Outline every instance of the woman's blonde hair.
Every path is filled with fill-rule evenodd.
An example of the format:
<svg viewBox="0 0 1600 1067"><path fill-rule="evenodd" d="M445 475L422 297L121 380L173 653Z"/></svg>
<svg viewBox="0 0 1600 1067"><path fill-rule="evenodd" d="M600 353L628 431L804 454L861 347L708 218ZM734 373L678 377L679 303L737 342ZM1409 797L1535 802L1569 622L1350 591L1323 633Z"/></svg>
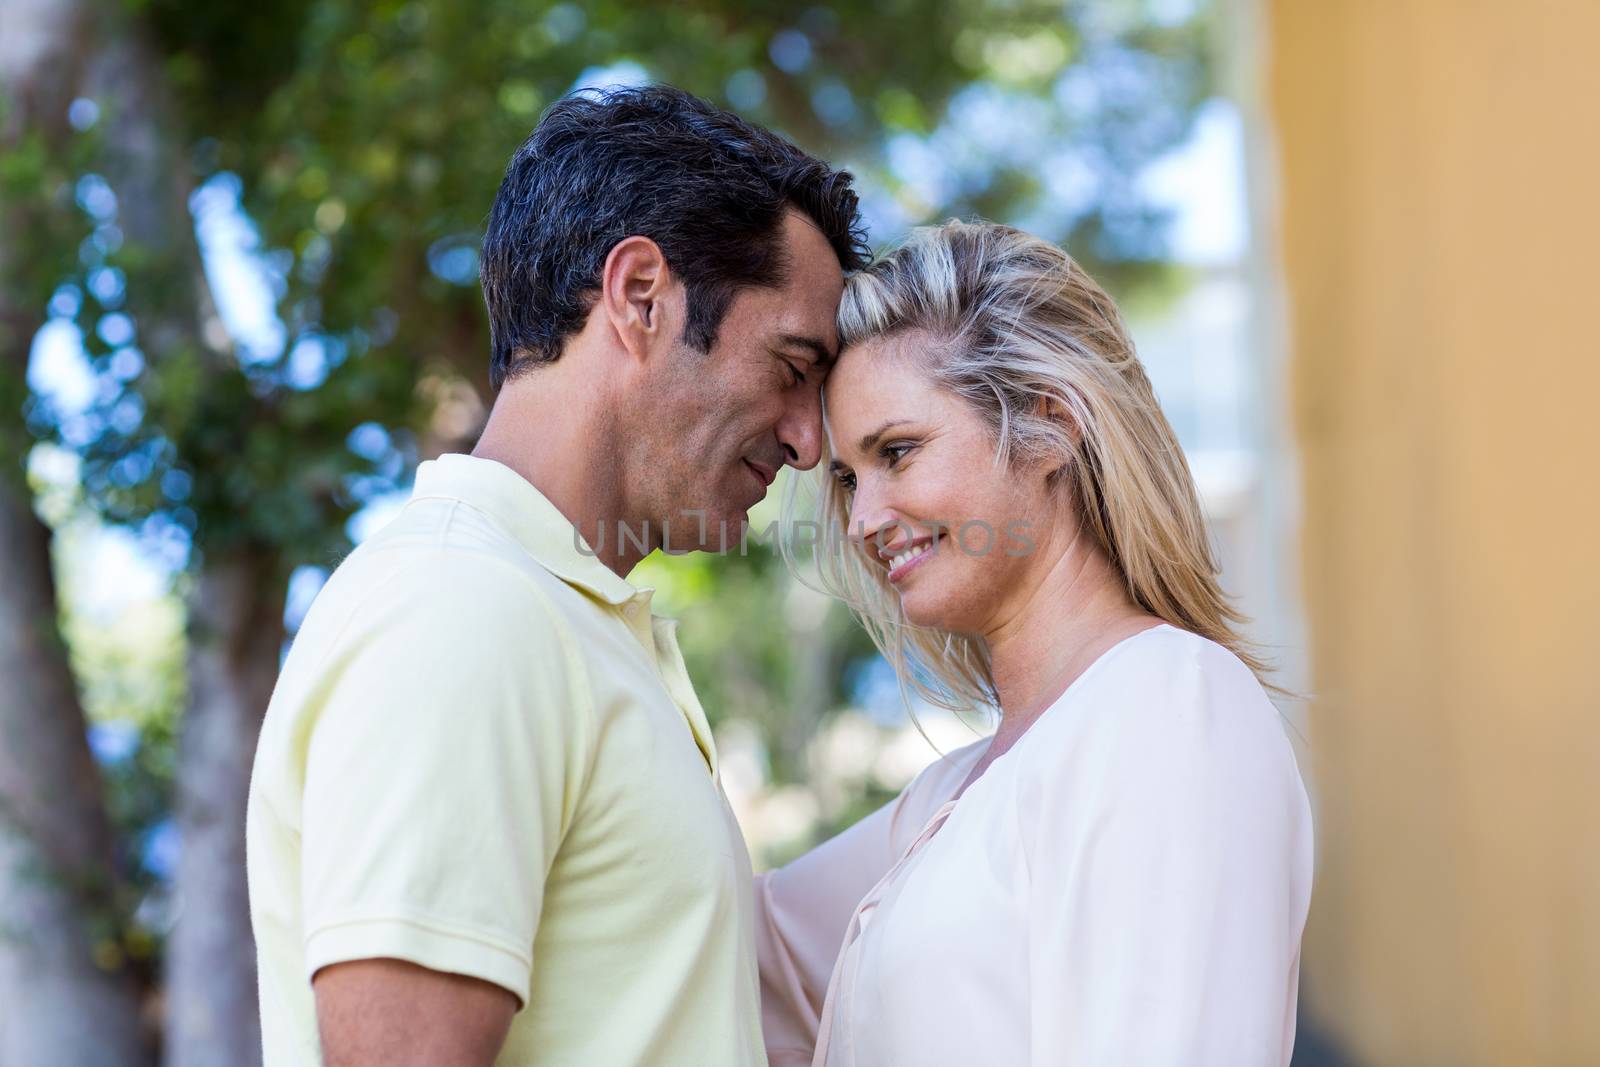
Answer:
<svg viewBox="0 0 1600 1067"><path fill-rule="evenodd" d="M1283 693L1267 679L1268 669L1237 630L1243 619L1218 585L1219 568L1186 459L1156 397L1114 303L1068 254L1045 240L1000 224L953 222L914 230L900 248L849 279L838 315L842 347L915 329L932 335L926 367L935 382L969 403L995 439L997 466L1038 461L1056 467L1055 482L1079 508L1083 529L1118 570L1137 605L1173 625L1222 644L1248 665L1267 688ZM956 712L997 706L986 643L981 638L909 624L881 566L870 562L863 539L846 537L851 501L835 479L825 475L817 493L817 518L824 537L815 558L823 588L851 607L900 678L902 690Z"/></svg>

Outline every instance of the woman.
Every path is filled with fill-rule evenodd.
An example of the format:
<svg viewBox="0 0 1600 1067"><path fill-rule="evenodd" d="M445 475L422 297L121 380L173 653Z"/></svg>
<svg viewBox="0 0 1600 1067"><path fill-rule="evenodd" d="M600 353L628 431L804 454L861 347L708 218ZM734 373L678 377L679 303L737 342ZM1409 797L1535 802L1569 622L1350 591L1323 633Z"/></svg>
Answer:
<svg viewBox="0 0 1600 1067"><path fill-rule="evenodd" d="M999 708L997 732L932 764L891 804L792 864L763 876L758 887L764 1028L773 1067L943 1067L947 1065L1285 1065L1293 1043L1299 948L1311 887L1312 843L1309 806L1290 746L1223 594L1190 473L1110 298L1059 248L1005 226L955 222L916 232L905 246L850 281L839 313L843 352L825 387L830 479L819 497L825 531L849 532L820 557L826 584L857 611L908 688L951 708Z"/></svg>

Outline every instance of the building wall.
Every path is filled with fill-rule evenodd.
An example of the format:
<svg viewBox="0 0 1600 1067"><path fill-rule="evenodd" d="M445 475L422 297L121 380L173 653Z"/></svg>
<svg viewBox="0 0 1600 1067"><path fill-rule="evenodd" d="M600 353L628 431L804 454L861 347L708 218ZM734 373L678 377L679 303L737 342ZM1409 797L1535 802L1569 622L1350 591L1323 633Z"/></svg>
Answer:
<svg viewBox="0 0 1600 1067"><path fill-rule="evenodd" d="M1319 872L1304 967L1307 1024L1328 1032L1357 1064L1600 1064L1600 52L1600 0L1271 0L1267 12L1267 93L1279 158L1283 252L1290 311L1292 408L1303 480L1303 576L1311 658L1311 766L1319 817Z"/></svg>

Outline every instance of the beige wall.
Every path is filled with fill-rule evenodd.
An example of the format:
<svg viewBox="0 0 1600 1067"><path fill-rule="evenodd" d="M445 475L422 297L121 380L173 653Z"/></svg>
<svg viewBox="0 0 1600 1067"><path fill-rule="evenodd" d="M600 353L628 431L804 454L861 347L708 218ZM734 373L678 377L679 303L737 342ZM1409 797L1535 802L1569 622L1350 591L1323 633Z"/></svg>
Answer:
<svg viewBox="0 0 1600 1067"><path fill-rule="evenodd" d="M1362 1064L1600 1064L1600 0L1275 0L1268 6L1268 93L1279 157L1292 342L1292 398L1304 480L1303 565L1315 701L1310 720L1320 839L1318 883L1306 949L1307 1015Z"/></svg>

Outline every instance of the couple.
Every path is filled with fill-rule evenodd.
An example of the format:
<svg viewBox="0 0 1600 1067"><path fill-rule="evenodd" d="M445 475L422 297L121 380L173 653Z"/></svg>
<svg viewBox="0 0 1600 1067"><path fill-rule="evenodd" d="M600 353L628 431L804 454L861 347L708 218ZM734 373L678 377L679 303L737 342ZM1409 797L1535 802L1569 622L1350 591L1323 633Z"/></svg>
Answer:
<svg viewBox="0 0 1600 1067"><path fill-rule="evenodd" d="M1283 1065L1293 1042L1299 947L1312 878L1310 811L1290 747L1222 592L1190 474L1111 300L1058 248L1008 227L955 223L919 231L900 249L867 267L850 178L774 135L676 90L656 86L558 102L514 157L489 217L481 262L497 398L476 450L422 464L409 505L339 566L311 609L285 662L262 733L249 795L248 869L267 1064L626 1067L1078 1065ZM719 783L717 749L667 621L625 577L668 523L675 548L691 530L709 550L734 534L783 466L821 469L818 499L826 540L824 579L856 610L908 684L949 705L1000 709L996 735L938 759L886 808L788 866L757 878ZM1027 532L981 551L982 528ZM591 547L575 532L631 529Z"/></svg>

